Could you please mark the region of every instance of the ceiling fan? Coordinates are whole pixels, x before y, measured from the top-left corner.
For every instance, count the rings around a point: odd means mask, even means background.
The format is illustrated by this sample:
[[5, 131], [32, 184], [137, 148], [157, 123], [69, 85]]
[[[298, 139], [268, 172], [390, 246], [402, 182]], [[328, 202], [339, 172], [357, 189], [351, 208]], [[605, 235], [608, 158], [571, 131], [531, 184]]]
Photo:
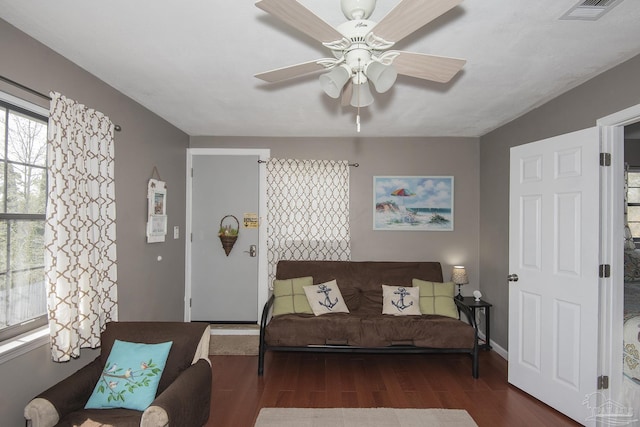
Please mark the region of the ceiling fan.
[[297, 1], [293, 0], [261, 0], [256, 2], [256, 6], [315, 39], [332, 51], [334, 58], [324, 58], [256, 74], [255, 77], [271, 83], [290, 79], [321, 70], [331, 70], [319, 77], [322, 88], [328, 96], [338, 99], [342, 93], [343, 105], [350, 104], [355, 107], [366, 107], [374, 102], [369, 87], [369, 81], [380, 94], [392, 88], [398, 74], [444, 83], [449, 82], [467, 61], [461, 59], [402, 51], [388, 50], [397, 42], [458, 5], [463, 0], [402, 0], [378, 23], [368, 20], [375, 7], [376, 0], [341, 0], [341, 8], [348, 21], [334, 28]]

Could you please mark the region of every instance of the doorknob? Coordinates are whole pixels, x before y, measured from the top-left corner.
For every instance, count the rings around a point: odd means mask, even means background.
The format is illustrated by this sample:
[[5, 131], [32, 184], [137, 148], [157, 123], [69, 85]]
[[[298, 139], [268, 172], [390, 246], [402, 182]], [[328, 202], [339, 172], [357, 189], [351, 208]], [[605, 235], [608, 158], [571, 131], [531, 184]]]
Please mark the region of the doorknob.
[[245, 253], [249, 253], [250, 257], [256, 257], [257, 249], [256, 245], [250, 245], [249, 250], [250, 251], [244, 251]]
[[509, 274], [507, 277], [509, 282], [517, 282], [519, 279], [518, 275], [516, 274]]

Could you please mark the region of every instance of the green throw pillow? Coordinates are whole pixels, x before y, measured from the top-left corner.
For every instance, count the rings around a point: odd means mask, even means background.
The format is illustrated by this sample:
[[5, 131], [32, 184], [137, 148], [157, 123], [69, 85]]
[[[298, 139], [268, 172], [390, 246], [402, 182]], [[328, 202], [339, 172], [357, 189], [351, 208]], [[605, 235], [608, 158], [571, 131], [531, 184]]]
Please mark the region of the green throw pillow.
[[105, 366], [91, 396], [85, 406], [86, 409], [97, 409], [122, 408], [143, 411], [152, 403], [156, 396], [157, 388], [165, 366], [172, 342], [153, 344], [135, 343], [115, 340]]
[[451, 317], [455, 318], [459, 318], [458, 310], [454, 300], [454, 291], [455, 286], [453, 282], [447, 282], [443, 283], [426, 281], [414, 278], [412, 281], [413, 287], [419, 287], [420, 303], [420, 309], [422, 314], [433, 314]]
[[272, 314], [275, 316], [292, 313], [313, 314], [311, 307], [308, 302], [307, 297], [304, 290], [304, 286], [309, 286], [313, 285], [313, 278], [310, 276], [297, 278], [280, 280], [274, 280], [273, 287], [273, 293], [275, 297]]

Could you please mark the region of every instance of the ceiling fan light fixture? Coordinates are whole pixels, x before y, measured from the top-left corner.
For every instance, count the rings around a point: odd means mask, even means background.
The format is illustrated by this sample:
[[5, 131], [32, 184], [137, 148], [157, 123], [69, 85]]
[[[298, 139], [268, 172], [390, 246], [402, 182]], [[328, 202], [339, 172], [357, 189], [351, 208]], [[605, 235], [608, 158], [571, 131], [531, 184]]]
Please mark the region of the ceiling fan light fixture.
[[352, 97], [350, 103], [351, 106], [356, 107], [366, 107], [374, 103], [374, 99], [370, 90], [368, 82], [358, 84], [353, 84], [353, 90]]
[[389, 90], [395, 82], [397, 77], [397, 70], [391, 65], [386, 65], [376, 61], [371, 61], [367, 66], [364, 73], [373, 84], [375, 89], [379, 93], [383, 93]]
[[351, 76], [351, 69], [347, 65], [343, 64], [326, 73], [319, 76], [319, 80], [323, 91], [329, 96], [335, 99], [339, 97], [342, 91], [342, 89]]
[[367, 19], [372, 13], [374, 9], [376, 4], [376, 0], [341, 0], [341, 5], [342, 11], [346, 18], [350, 20], [360, 20]]

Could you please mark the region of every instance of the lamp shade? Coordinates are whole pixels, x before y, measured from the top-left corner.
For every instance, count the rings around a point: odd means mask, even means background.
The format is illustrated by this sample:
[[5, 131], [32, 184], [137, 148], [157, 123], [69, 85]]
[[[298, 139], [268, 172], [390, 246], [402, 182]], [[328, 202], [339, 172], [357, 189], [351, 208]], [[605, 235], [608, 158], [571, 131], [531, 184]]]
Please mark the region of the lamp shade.
[[378, 93], [383, 93], [389, 90], [395, 82], [397, 77], [397, 72], [392, 65], [385, 65], [376, 61], [372, 61], [366, 66], [365, 74], [373, 84]]
[[454, 266], [452, 270], [452, 275], [451, 279], [455, 284], [460, 285], [467, 284], [469, 283], [468, 276], [466, 270], [464, 266]]
[[355, 107], [365, 107], [371, 105], [374, 101], [372, 94], [371, 94], [368, 82], [360, 84], [354, 84], [352, 96], [350, 104]]
[[342, 89], [351, 76], [351, 71], [347, 65], [342, 65], [337, 67], [325, 74], [320, 75], [319, 80], [322, 88], [327, 95], [333, 98], [337, 98], [340, 96]]

